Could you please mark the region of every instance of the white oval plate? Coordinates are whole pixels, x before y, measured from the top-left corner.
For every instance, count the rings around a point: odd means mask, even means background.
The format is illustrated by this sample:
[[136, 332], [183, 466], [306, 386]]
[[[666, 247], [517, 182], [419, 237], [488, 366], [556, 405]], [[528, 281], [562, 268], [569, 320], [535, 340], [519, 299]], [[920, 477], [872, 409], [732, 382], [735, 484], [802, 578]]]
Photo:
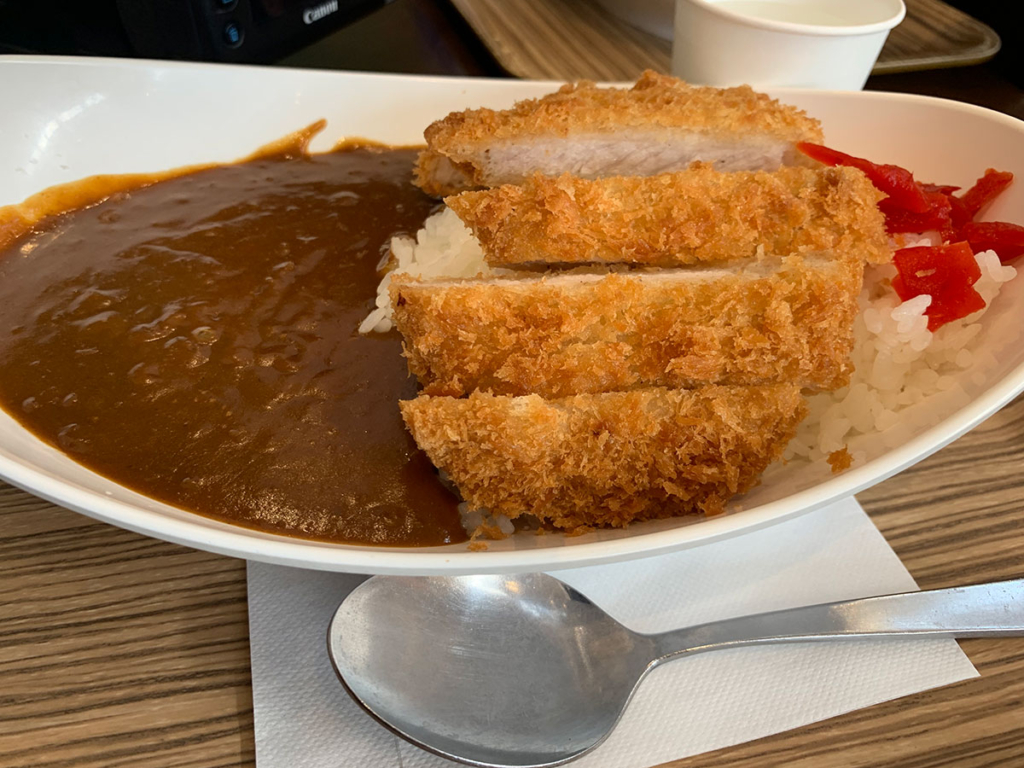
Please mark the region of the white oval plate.
[[[476, 106], [504, 107], [519, 99], [549, 93], [554, 84], [523, 81], [396, 76], [182, 63], [39, 57], [0, 57], [0, 205], [15, 203], [44, 188], [93, 174], [161, 170], [200, 162], [229, 161], [323, 117], [329, 127], [313, 142], [313, 149], [328, 149], [343, 137], [364, 137], [395, 144], [421, 143], [424, 126], [452, 111]], [[728, 537], [799, 515], [875, 484], [931, 454], [982, 421], [1024, 389], [1024, 342], [1019, 331], [1024, 295], [1024, 277], [1008, 283], [984, 319], [985, 329], [977, 344], [998, 358], [979, 385], [969, 374], [960, 378], [971, 402], [955, 410], [936, 408], [904, 443], [889, 449], [880, 435], [860, 444], [869, 460], [834, 478], [823, 464], [777, 466], [726, 515], [708, 519], [694, 517], [642, 523], [625, 530], [601, 531], [577, 537], [521, 535], [490, 544], [487, 552], [469, 552], [465, 544], [416, 549], [355, 546], [308, 541], [255, 531], [195, 515], [137, 494], [82, 467], [25, 431], [7, 414], [0, 412], [0, 478], [53, 502], [128, 529], [213, 552], [286, 565], [361, 573], [458, 573], [556, 569], [647, 556]], [[989, 166], [1011, 171], [1024, 180], [1024, 122], [965, 104], [923, 97], [883, 93], [780, 90], [774, 94], [822, 119], [829, 145], [882, 162], [894, 162], [913, 169], [919, 179], [967, 186]], [[1024, 183], [1018, 182], [994, 204], [988, 218], [1024, 222]]]

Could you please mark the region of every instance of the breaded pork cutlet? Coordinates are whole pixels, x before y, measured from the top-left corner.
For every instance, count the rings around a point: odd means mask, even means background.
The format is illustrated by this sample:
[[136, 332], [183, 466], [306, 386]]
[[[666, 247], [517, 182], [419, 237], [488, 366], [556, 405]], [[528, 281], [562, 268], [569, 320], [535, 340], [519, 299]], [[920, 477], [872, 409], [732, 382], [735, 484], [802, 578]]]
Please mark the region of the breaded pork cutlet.
[[396, 274], [390, 288], [395, 324], [404, 337], [409, 367], [427, 394], [459, 396], [477, 389], [508, 395], [538, 394], [553, 397], [655, 386], [684, 387], [710, 383], [753, 385], [785, 382], [817, 390], [832, 390], [848, 383], [853, 322], [863, 277], [863, 262], [858, 259], [822, 256], [750, 263], [741, 268], [721, 269], [698, 268], [604, 274], [563, 273], [517, 278], [420, 280]]
[[536, 172], [553, 177], [566, 172], [586, 179], [615, 175], [649, 175], [686, 169], [694, 160], [708, 161], [720, 170], [774, 170], [781, 165], [809, 164], [794, 148], [799, 141], [822, 143], [820, 123], [794, 107], [786, 106], [746, 86], [723, 89], [687, 85], [675, 78], [646, 71], [631, 88], [600, 88], [588, 80], [568, 85], [542, 98], [523, 101], [506, 110], [477, 109], [454, 113], [430, 125], [424, 133], [428, 147], [419, 156], [415, 182], [431, 195], [443, 196], [467, 189], [521, 182]]
[[493, 266], [535, 266], [622, 263], [650, 266], [674, 266], [759, 257], [840, 250], [859, 254], [874, 264], [892, 260], [883, 216], [876, 204], [883, 197], [861, 171], [851, 168], [783, 168], [776, 171], [720, 173], [705, 163], [682, 172], [646, 177], [612, 177], [591, 181], [566, 174], [556, 178], [535, 175], [521, 185], [508, 185], [451, 196], [444, 200], [481, 242], [487, 262]]
[[506, 397], [475, 393], [464, 399], [423, 396], [401, 403], [403, 416], [416, 441], [437, 467], [447, 473], [473, 508], [482, 508], [514, 518], [527, 512], [560, 529], [571, 531], [592, 527], [623, 526], [635, 521], [701, 512], [720, 513], [729, 497], [752, 488], [767, 465], [780, 456], [806, 411], [798, 386], [777, 385], [764, 387], [706, 387], [691, 391], [656, 388], [545, 400], [538, 396]]

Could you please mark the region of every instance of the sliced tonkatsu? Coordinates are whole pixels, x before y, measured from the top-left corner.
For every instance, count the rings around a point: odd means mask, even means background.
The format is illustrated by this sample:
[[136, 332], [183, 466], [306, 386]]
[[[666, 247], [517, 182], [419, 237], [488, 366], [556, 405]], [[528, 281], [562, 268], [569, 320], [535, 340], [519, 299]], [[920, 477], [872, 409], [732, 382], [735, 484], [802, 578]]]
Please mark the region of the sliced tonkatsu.
[[467, 189], [521, 182], [538, 172], [552, 177], [566, 172], [586, 179], [615, 175], [650, 175], [686, 169], [693, 161], [706, 161], [719, 170], [773, 170], [783, 165], [806, 165], [811, 163], [794, 148], [799, 141], [822, 143], [821, 124], [801, 111], [744, 86], [723, 89], [691, 85], [647, 70], [631, 88], [602, 88], [587, 80], [568, 85], [543, 98], [521, 101], [508, 110], [477, 109], [454, 113], [426, 128], [427, 149], [420, 154], [415, 180], [429, 194], [443, 196]]
[[836, 253], [733, 265], [728, 268], [689, 268], [597, 274], [576, 272], [483, 279], [418, 279], [398, 275], [390, 287], [395, 324], [403, 335], [409, 367], [429, 395], [464, 395], [476, 389], [510, 395], [536, 394], [552, 397], [654, 386], [687, 387], [703, 384], [756, 384], [789, 383], [815, 390], [832, 390], [847, 384], [853, 340], [852, 326], [863, 276], [863, 260]]
[[615, 263], [665, 267], [840, 250], [859, 253], [867, 262], [889, 262], [891, 255], [883, 217], [876, 204], [882, 196], [864, 174], [855, 169], [787, 167], [774, 171], [720, 173], [703, 163], [685, 171], [648, 177], [611, 177], [592, 181], [566, 174], [559, 177], [533, 176], [520, 185], [507, 185], [450, 196], [444, 201], [474, 233], [490, 266], [539, 267]]
[[789, 384], [761, 387], [705, 387], [698, 390], [647, 389], [546, 400], [538, 396], [506, 397], [475, 393], [466, 398], [421, 396], [401, 403], [403, 416], [416, 441], [433, 463], [450, 477], [470, 506], [515, 518], [525, 512], [559, 529], [571, 531], [600, 526], [620, 527], [636, 521], [698, 512], [721, 513], [728, 498], [754, 487], [766, 466], [779, 457], [807, 409], [798, 387]]

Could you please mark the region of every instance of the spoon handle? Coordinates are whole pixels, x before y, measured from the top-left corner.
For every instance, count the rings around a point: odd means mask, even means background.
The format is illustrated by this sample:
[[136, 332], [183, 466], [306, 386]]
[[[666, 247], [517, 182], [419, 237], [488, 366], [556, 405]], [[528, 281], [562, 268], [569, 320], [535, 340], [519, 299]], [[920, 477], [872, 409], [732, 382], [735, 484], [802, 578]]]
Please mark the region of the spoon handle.
[[684, 653], [745, 645], [871, 637], [906, 636], [978, 637], [1024, 635], [1024, 579], [969, 586], [898, 594], [817, 605], [742, 617], [650, 636], [655, 643], [657, 662]]

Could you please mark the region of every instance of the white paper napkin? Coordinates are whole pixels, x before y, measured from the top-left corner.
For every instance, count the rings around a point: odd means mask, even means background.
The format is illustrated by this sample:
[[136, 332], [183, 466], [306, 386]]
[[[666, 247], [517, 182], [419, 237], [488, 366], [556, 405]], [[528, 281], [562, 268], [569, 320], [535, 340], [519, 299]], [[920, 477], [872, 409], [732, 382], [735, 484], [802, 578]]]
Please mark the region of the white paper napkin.
[[[718, 651], [663, 665], [648, 675], [615, 732], [598, 750], [572, 764], [581, 768], [641, 768], [767, 736], [870, 705], [976, 676], [977, 672], [953, 640], [856, 640]], [[650, 633], [746, 614], [815, 603], [917, 589], [914, 581], [856, 501], [851, 498], [816, 512], [744, 536], [649, 559], [562, 571], [555, 573], [631, 628]], [[250, 632], [257, 768], [436, 768], [455, 765], [393, 737], [360, 709], [337, 681], [326, 652], [326, 628], [341, 598], [366, 577], [299, 570], [250, 562], [248, 568]]]

